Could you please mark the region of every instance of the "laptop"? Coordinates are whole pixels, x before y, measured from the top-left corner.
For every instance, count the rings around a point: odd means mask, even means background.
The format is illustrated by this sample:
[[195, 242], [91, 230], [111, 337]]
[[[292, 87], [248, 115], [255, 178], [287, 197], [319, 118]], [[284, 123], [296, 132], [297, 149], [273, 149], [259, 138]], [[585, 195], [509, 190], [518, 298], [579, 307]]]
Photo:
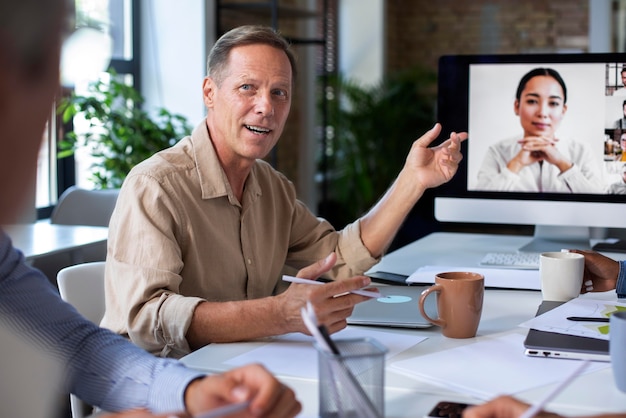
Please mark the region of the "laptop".
[[[525, 350], [525, 354], [532, 357], [539, 357], [573, 359], [582, 360], [587, 359], [597, 361], [610, 361], [609, 348], [609, 341], [585, 337], [555, 333], [530, 329], [524, 342]], [[564, 303], [565, 302], [543, 301], [539, 307], [536, 316], [548, 311]]]
[[[413, 286], [403, 285], [374, 285], [385, 297], [362, 302], [356, 305], [351, 316], [346, 319], [349, 325], [362, 325], [407, 328], [427, 328], [433, 325], [422, 317], [418, 305], [419, 298], [423, 290], [429, 286], [417, 285]], [[425, 308], [427, 314], [433, 318], [437, 318], [436, 295], [431, 295], [426, 299]]]

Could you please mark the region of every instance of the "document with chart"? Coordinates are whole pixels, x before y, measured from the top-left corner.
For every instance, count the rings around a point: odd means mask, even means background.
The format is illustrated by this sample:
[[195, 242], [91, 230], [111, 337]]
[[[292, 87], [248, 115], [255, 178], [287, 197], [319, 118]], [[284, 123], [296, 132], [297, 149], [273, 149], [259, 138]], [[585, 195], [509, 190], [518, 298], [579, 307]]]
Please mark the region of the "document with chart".
[[[617, 311], [626, 310], [626, 303], [607, 300], [599, 300], [584, 298], [576, 298], [561, 305], [519, 325], [522, 327], [543, 331], [598, 339], [609, 340], [609, 325], [606, 321], [612, 313]], [[574, 317], [583, 318], [587, 319], [581, 321], [567, 319]], [[597, 323], [592, 320], [597, 318]]]

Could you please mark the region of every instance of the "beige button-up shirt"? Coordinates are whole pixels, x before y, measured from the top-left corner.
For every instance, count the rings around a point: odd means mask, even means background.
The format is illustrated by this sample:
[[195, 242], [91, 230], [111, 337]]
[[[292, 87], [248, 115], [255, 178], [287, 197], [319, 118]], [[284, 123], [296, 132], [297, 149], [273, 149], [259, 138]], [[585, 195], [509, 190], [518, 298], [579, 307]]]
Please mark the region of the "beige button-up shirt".
[[268, 164], [260, 160], [254, 166], [246, 182], [242, 203], [234, 196], [214, 149], [204, 120], [192, 133], [167, 150], [162, 151], [135, 167], [129, 174], [121, 190], [110, 224], [106, 270], [106, 312], [101, 325], [130, 338], [134, 343], [155, 354], [180, 358], [191, 351], [185, 337], [195, 308], [202, 301], [229, 301], [267, 297], [285, 289], [281, 277], [284, 272], [292, 273], [336, 251], [339, 261], [330, 276], [339, 279], [363, 273], [379, 260], [373, 258], [360, 239], [360, 225], [358, 221], [337, 232], [328, 222], [313, 215], [305, 205], [298, 200], [292, 183]]

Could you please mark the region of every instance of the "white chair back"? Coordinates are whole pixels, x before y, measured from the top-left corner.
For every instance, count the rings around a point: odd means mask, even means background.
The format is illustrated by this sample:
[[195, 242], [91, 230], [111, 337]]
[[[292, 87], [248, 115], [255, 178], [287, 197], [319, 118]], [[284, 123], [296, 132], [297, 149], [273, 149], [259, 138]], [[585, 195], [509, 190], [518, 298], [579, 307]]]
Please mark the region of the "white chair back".
[[105, 261], [100, 261], [73, 265], [60, 270], [57, 276], [57, 283], [62, 299], [73, 305], [81, 314], [94, 323], [98, 324], [104, 315], [105, 310], [104, 291], [104, 275]]
[[[104, 315], [105, 309], [104, 284], [104, 275], [105, 261], [79, 264], [67, 267], [60, 270], [57, 276], [57, 283], [62, 299], [71, 304], [85, 317], [96, 324], [99, 324]], [[72, 418], [83, 418], [91, 414], [91, 407], [71, 393], [70, 398], [70, 405], [72, 414]]]
[[50, 218], [50, 222], [54, 224], [77, 225], [102, 226], [108, 226], [110, 218], [116, 203], [120, 189], [90, 190], [84, 189], [73, 186], [64, 191], [53, 211]]

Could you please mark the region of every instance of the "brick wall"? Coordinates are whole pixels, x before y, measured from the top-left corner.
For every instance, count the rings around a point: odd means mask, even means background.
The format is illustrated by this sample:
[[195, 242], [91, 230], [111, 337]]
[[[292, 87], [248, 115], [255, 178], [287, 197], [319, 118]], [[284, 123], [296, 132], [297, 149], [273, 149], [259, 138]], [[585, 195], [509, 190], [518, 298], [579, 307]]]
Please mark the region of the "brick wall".
[[438, 58], [446, 54], [520, 53], [531, 52], [588, 51], [588, 0], [503, 0], [497, 1], [477, 0], [386, 0], [386, 72], [392, 72], [419, 64], [436, 70]]

